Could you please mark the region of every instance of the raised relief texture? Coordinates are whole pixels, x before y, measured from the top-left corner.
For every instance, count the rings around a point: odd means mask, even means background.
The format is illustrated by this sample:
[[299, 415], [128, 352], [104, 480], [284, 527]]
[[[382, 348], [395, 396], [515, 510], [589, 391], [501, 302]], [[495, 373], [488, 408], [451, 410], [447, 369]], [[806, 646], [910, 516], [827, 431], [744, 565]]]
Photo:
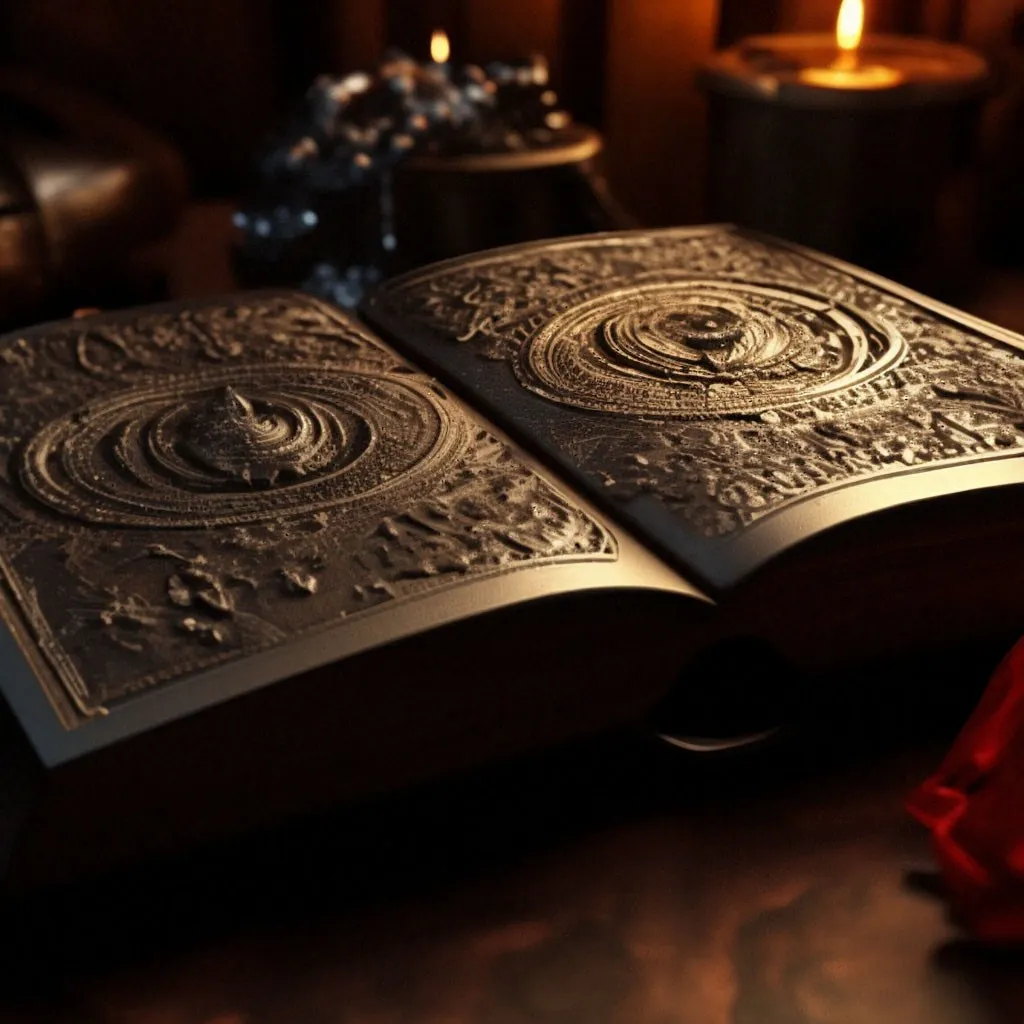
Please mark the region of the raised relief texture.
[[375, 307], [394, 331], [405, 321], [459, 342], [482, 359], [505, 361], [522, 387], [549, 404], [530, 416], [563, 457], [605, 492], [622, 501], [652, 493], [701, 536], [720, 539], [819, 492], [877, 475], [947, 462], [1003, 456], [1024, 446], [1024, 360], [1020, 351], [807, 254], [723, 228], [622, 234], [514, 250], [415, 274], [386, 286]]
[[693, 419], [758, 414], [841, 391], [879, 376], [900, 361], [907, 349], [900, 334], [816, 297], [793, 290], [710, 280], [673, 280], [665, 275], [657, 281], [603, 293], [556, 316], [524, 344], [515, 368], [522, 384], [555, 401], [585, 409], [629, 416]]
[[453, 583], [550, 561], [615, 558], [614, 541], [604, 529], [525, 465], [508, 446], [482, 429], [442, 389], [326, 307], [298, 295], [242, 297], [233, 303], [81, 321], [0, 342], [0, 571], [21, 630], [41, 652], [58, 687], [52, 696], [70, 726], [138, 692], [330, 626], [379, 606]]

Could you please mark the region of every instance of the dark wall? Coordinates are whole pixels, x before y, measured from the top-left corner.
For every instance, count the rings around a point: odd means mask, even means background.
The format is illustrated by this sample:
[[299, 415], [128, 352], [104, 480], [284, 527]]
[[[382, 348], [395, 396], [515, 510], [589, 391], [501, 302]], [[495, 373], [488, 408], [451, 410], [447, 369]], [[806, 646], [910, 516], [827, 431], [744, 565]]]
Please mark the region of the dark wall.
[[[629, 131], [629, 140], [610, 138], [617, 152], [612, 172], [623, 189], [633, 188], [645, 215], [661, 219], [692, 215], [693, 205], [680, 204], [672, 189], [646, 179], [644, 168], [667, 158], [659, 138], [669, 128], [691, 156], [700, 139], [698, 103], [691, 74], [704, 53], [745, 34], [787, 27], [797, 12], [829, 24], [839, 0], [720, 0], [650, 0], [163, 0], [0, 0], [0, 60], [21, 63], [102, 95], [170, 138], [186, 156], [196, 194], [230, 194], [244, 178], [254, 146], [297, 100], [315, 74], [372, 65], [387, 42], [425, 57], [432, 28], [444, 27], [451, 35], [455, 62], [543, 51], [551, 58], [555, 82], [575, 116], [614, 134]], [[876, 28], [955, 34], [966, 0], [879, 0], [870, 6]], [[610, 37], [609, 25], [647, 23], [666, 26], [667, 36], [648, 40], [640, 30], [632, 42]], [[649, 95], [663, 79], [667, 90], [692, 92], [689, 99]], [[704, 37], [710, 9], [717, 29]], [[661, 70], [651, 68], [652, 46]]]

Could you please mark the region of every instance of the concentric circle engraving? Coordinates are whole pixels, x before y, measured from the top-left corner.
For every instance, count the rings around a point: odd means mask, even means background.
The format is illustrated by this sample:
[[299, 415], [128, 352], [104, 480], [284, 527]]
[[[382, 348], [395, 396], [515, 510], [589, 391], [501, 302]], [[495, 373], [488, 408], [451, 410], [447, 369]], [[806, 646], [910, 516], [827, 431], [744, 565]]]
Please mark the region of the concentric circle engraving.
[[726, 280], [661, 280], [592, 297], [557, 315], [523, 346], [515, 372], [524, 386], [556, 402], [584, 409], [637, 416], [692, 418], [760, 413], [855, 387], [893, 368], [906, 354], [906, 342], [894, 328], [873, 323], [862, 314], [808, 292]]
[[421, 381], [396, 375], [366, 374], [305, 364], [222, 368], [163, 380], [121, 392], [48, 423], [25, 447], [21, 464], [21, 482], [36, 499], [60, 512], [87, 522], [145, 527], [190, 528], [258, 521], [392, 498], [396, 489], [413, 493], [452, 465], [464, 442], [461, 429], [454, 425], [444, 400]]

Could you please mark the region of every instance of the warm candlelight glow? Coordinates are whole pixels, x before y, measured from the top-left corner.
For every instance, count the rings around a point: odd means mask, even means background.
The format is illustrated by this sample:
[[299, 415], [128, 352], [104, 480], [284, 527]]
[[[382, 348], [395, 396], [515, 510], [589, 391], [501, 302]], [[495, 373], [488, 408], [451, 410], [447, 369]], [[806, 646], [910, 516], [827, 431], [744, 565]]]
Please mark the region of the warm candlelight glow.
[[847, 52], [856, 50], [860, 43], [863, 32], [865, 13], [863, 0], [842, 0], [839, 11], [836, 24], [836, 40], [838, 48], [842, 51]]
[[449, 60], [450, 54], [450, 43], [446, 32], [440, 29], [436, 29], [432, 34], [430, 45], [430, 49], [431, 59], [438, 64], [445, 64]]
[[842, 0], [837, 17], [835, 36], [838, 53], [829, 66], [804, 68], [799, 73], [800, 82], [822, 88], [866, 90], [889, 89], [903, 82], [903, 74], [895, 68], [867, 62], [860, 50], [863, 34], [865, 15], [864, 0]]

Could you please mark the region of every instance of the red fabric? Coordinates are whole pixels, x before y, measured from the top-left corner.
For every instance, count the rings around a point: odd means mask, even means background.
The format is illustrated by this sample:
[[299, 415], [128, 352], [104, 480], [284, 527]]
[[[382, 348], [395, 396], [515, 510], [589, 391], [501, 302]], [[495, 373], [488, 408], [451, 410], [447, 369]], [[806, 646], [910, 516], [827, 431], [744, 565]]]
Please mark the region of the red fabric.
[[1024, 639], [1015, 646], [996, 671], [980, 703], [935, 774], [913, 792], [907, 802], [908, 811], [932, 831], [936, 855], [954, 912], [962, 923], [979, 938], [995, 942], [1024, 941]]

